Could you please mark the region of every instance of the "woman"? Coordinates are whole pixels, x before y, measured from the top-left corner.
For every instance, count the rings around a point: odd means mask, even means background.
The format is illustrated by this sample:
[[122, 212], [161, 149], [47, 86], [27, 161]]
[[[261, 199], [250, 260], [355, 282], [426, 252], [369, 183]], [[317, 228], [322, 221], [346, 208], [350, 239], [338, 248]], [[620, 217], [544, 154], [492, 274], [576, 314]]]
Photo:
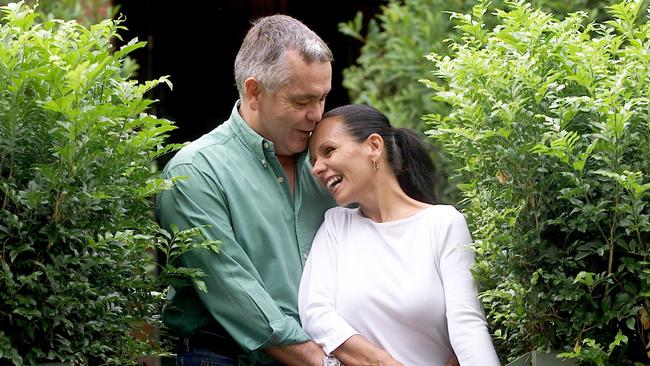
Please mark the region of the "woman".
[[301, 281], [299, 300], [300, 318], [305, 329], [327, 354], [332, 354], [345, 365], [363, 364], [420, 366], [443, 365], [455, 352], [461, 366], [472, 365], [488, 366], [499, 365], [476, 294], [476, 287], [469, 269], [473, 261], [473, 253], [469, 246], [471, 238], [463, 216], [451, 206], [434, 205], [432, 194], [433, 180], [432, 163], [423, 142], [410, 130], [393, 128], [383, 114], [370, 106], [348, 105], [327, 112], [312, 134], [309, 146], [313, 166], [312, 173], [328, 188], [340, 207], [358, 202], [358, 208], [337, 207], [329, 210], [315, 238]]

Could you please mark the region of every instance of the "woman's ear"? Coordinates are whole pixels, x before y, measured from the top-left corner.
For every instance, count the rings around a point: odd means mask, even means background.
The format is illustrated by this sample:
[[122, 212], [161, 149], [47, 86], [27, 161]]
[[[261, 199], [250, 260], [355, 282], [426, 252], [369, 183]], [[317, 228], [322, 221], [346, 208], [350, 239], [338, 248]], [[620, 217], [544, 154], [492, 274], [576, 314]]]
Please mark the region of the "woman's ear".
[[371, 157], [375, 160], [379, 160], [382, 154], [384, 146], [384, 141], [382, 137], [376, 133], [372, 133], [374, 134], [369, 135], [366, 141], [370, 149]]
[[250, 109], [254, 111], [258, 110], [259, 106], [261, 90], [261, 86], [257, 80], [253, 77], [248, 77], [244, 82], [244, 95], [246, 99], [247, 105], [248, 103]]

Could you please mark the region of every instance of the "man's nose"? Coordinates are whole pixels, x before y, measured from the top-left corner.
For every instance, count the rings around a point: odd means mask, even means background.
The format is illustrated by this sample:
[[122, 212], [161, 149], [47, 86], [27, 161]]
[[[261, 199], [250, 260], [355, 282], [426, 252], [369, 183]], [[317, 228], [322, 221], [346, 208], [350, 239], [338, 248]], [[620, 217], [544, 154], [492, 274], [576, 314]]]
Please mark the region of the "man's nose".
[[306, 118], [310, 121], [315, 123], [321, 120], [323, 114], [324, 108], [324, 106], [320, 103], [314, 103], [311, 107], [307, 112]]

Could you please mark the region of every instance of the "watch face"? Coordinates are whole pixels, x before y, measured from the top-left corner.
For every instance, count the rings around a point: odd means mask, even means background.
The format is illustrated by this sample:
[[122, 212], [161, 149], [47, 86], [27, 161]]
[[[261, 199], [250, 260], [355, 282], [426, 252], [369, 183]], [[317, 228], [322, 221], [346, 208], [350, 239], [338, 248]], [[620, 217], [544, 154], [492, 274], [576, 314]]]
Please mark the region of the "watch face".
[[341, 366], [341, 364], [338, 359], [334, 358], [336, 357], [326, 355], [323, 360], [323, 366]]

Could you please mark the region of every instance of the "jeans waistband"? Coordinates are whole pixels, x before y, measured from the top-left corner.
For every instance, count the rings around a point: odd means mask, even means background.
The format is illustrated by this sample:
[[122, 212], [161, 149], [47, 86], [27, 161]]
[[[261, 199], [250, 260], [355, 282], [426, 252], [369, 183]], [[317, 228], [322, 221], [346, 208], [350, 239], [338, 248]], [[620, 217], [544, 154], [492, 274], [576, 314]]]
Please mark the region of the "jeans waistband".
[[230, 336], [218, 334], [207, 331], [199, 331], [193, 335], [182, 338], [179, 347], [179, 351], [187, 352], [195, 348], [200, 348], [208, 350], [218, 354], [236, 359], [237, 359], [239, 355], [246, 353], [243, 350]]

